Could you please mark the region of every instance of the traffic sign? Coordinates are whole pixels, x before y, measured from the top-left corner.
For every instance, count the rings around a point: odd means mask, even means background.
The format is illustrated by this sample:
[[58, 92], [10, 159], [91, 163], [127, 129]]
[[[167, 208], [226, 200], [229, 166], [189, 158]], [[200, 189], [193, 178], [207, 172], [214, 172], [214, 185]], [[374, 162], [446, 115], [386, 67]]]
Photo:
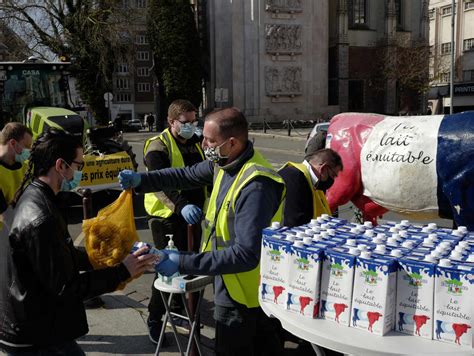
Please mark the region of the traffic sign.
[[104, 93], [103, 97], [105, 101], [111, 101], [113, 98], [113, 94], [111, 92], [108, 92]]

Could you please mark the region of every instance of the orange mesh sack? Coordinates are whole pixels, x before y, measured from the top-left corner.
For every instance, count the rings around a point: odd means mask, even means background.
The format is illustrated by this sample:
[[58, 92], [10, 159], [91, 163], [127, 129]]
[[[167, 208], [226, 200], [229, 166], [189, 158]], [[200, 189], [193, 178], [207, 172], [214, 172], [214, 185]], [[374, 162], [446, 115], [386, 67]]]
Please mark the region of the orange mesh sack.
[[90, 261], [93, 267], [97, 269], [114, 266], [120, 263], [130, 252], [134, 243], [139, 240], [134, 220], [133, 205], [133, 198], [131, 190], [126, 190], [111, 204], [100, 210], [95, 218], [84, 220], [82, 227], [85, 237], [85, 247]]

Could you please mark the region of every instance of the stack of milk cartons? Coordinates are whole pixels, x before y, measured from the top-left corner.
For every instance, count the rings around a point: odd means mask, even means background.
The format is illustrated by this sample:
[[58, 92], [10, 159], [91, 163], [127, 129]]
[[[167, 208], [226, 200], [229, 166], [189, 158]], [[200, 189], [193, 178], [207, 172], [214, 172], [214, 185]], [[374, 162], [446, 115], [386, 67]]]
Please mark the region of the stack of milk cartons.
[[472, 251], [471, 237], [468, 233], [466, 228], [461, 226], [449, 233], [440, 236], [442, 240], [450, 242], [452, 249], [448, 257], [440, 260], [436, 268], [434, 312], [434, 339], [445, 342], [452, 343], [472, 348], [474, 344], [473, 322], [474, 314], [474, 258], [471, 257]]
[[396, 258], [389, 255], [385, 256], [367, 251], [363, 251], [356, 259], [354, 278], [351, 313], [351, 327], [362, 329], [377, 335], [384, 335], [393, 329], [395, 312], [397, 262]]
[[264, 229], [262, 235], [262, 244], [260, 266], [260, 280], [259, 291], [260, 301], [274, 304], [282, 306], [286, 304], [289, 266], [290, 249], [295, 237], [284, 233], [288, 228], [280, 227], [279, 222], [274, 222], [271, 227]]
[[287, 310], [303, 316], [313, 318], [317, 317], [319, 310], [320, 282], [322, 259], [324, 248], [323, 246], [314, 246], [311, 237], [306, 237], [301, 240], [296, 240], [291, 247], [290, 251], [289, 262], [288, 287], [287, 292]]

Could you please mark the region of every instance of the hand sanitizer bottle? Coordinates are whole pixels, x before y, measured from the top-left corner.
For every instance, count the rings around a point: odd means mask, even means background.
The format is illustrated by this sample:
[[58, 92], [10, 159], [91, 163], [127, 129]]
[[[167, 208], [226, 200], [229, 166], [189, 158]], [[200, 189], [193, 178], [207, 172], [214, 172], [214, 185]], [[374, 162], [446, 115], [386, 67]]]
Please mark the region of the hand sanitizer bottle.
[[[165, 235], [169, 238], [168, 244], [165, 250], [171, 250], [178, 251], [178, 249], [175, 245], [173, 240], [173, 236], [174, 235], [170, 234]], [[174, 277], [179, 276], [179, 272], [177, 272], [171, 276], [167, 277], [166, 276], [162, 276], [162, 281], [168, 284], [171, 284]]]

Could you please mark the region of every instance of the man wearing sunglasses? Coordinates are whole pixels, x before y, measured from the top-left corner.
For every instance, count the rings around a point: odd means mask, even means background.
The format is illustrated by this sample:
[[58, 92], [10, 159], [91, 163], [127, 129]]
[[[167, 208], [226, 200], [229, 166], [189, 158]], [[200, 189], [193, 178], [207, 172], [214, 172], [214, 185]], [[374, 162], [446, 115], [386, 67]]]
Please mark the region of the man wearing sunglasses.
[[284, 225], [289, 227], [302, 225], [308, 223], [312, 218], [316, 218], [322, 214], [332, 214], [325, 196], [325, 191], [331, 187], [338, 175], [343, 169], [342, 160], [338, 153], [330, 149], [322, 149], [306, 156], [305, 160], [301, 163], [287, 162], [279, 171], [280, 175], [286, 183], [287, 191], [284, 215]]
[[[198, 249], [201, 232], [199, 223], [201, 219], [207, 192], [205, 187], [188, 190], [181, 190], [167, 189], [145, 195], [145, 208], [149, 217], [149, 226], [151, 230], [155, 246], [160, 249], [166, 248], [168, 241], [167, 234], [172, 234], [174, 242], [180, 251], [188, 251], [187, 238], [187, 224], [194, 224], [194, 247]], [[193, 165], [204, 160], [200, 137], [196, 133], [197, 122], [196, 115], [196, 109], [192, 103], [186, 100], [175, 100], [168, 108], [168, 121], [169, 127], [159, 135], [147, 140], [144, 146], [144, 159], [147, 170], [152, 171], [167, 168], [180, 168]], [[165, 310], [159, 291], [152, 287], [152, 296], [148, 307], [150, 312], [148, 322], [150, 340], [156, 344], [158, 341], [161, 328], [161, 319]], [[179, 313], [181, 305], [174, 308]]]

